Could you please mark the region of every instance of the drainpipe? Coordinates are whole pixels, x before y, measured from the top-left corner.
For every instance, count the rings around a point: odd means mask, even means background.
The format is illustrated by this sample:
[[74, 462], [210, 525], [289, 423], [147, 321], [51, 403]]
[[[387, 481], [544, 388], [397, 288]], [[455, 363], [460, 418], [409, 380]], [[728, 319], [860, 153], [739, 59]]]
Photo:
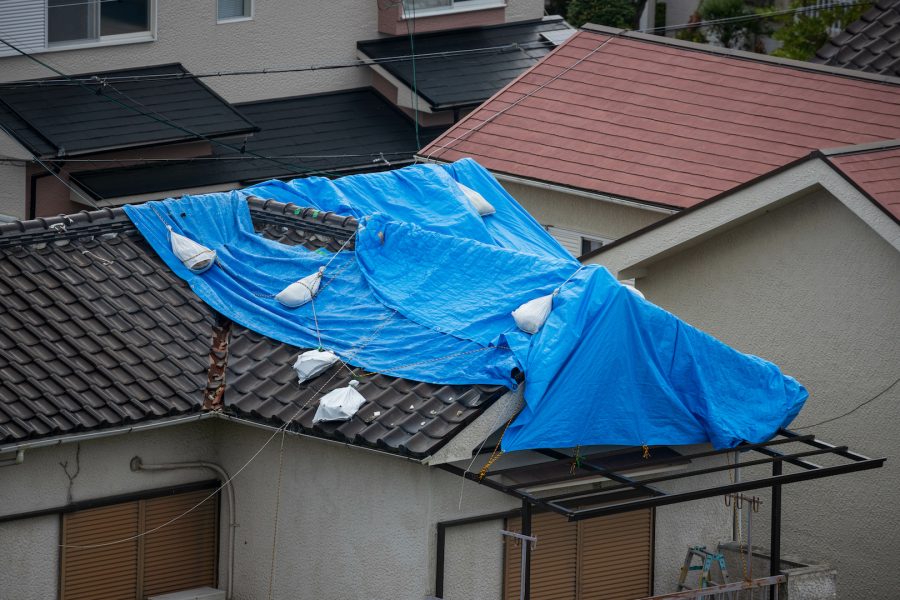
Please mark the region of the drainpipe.
[[16, 452], [16, 456], [6, 459], [0, 460], [0, 467], [11, 466], [15, 465], [22, 464], [24, 460], [24, 455], [25, 451], [24, 448], [19, 448]]
[[144, 464], [139, 456], [131, 458], [130, 467], [132, 471], [157, 471], [198, 468], [209, 469], [216, 473], [222, 481], [228, 497], [229, 529], [227, 577], [227, 587], [226, 596], [227, 600], [231, 600], [233, 596], [233, 586], [235, 539], [235, 507], [234, 492], [229, 475], [222, 467], [214, 463], [198, 461], [194, 462], [149, 464]]

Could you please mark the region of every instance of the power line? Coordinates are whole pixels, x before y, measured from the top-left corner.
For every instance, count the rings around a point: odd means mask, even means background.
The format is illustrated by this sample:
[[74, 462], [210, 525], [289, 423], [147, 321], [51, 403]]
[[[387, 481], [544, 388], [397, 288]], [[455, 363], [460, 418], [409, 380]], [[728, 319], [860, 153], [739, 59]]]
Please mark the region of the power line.
[[[105, 94], [99, 94], [102, 98], [115, 103], [127, 109], [152, 119], [160, 123], [178, 130], [191, 136], [225, 147], [242, 154], [247, 153], [289, 168], [294, 169], [293, 173], [309, 175], [320, 174], [337, 176], [337, 174], [322, 170], [317, 171], [276, 160], [270, 159], [251, 151], [246, 150], [196, 132], [188, 128], [178, 124], [155, 111], [145, 112], [136, 107]], [[0, 42], [45, 68], [72, 82], [72, 78], [60, 70], [45, 63], [2, 38], [0, 38]], [[140, 103], [112, 86], [108, 86], [124, 98], [136, 104]], [[79, 82], [80, 86], [94, 93], [95, 91], [85, 84]]]
[[700, 21], [667, 26], [641, 29], [636, 31], [642, 33], [654, 33], [664, 31], [670, 31], [702, 27], [713, 25], [733, 23], [766, 19], [777, 16], [793, 14], [798, 14], [806, 12], [812, 12], [834, 8], [847, 8], [858, 6], [871, 4], [871, 0], [863, 0], [849, 3], [835, 2], [821, 6], [813, 5], [760, 13]]
[[885, 388], [874, 396], [859, 404], [852, 409], [840, 415], [818, 422], [808, 425], [792, 428], [795, 430], [802, 430], [807, 429], [838, 420], [839, 419], [846, 417], [874, 401], [886, 393], [900, 382], [900, 378], [898, 378]]
[[[357, 154], [292, 155], [271, 155], [249, 156], [245, 155], [227, 156], [179, 157], [147, 157], [119, 158], [94, 158], [78, 159], [72, 158], [52, 159], [51, 162], [70, 163], [134, 163], [138, 167], [142, 163], [161, 162], [165, 163], [188, 162], [241, 161], [253, 160], [328, 159], [355, 158], [372, 158], [379, 159], [383, 156], [400, 157], [414, 154], [417, 150], [411, 149], [403, 151], [385, 151]], [[27, 162], [28, 159], [0, 158], [0, 163], [11, 163], [16, 164]], [[384, 162], [380, 160], [376, 162]]]
[[201, 79], [217, 77], [263, 75], [285, 74], [337, 69], [367, 67], [393, 63], [450, 58], [461, 56], [502, 53], [517, 50], [526, 50], [550, 46], [551, 42], [524, 42], [468, 49], [416, 54], [398, 55], [386, 57], [344, 62], [305, 65], [293, 67], [280, 67], [223, 71], [214, 71], [202, 73], [175, 72], [139, 75], [112, 75], [101, 77], [97, 76], [76, 78], [70, 76], [63, 80], [26, 80], [1, 83], [0, 87], [45, 87], [68, 86], [83, 84], [119, 83], [176, 79]]

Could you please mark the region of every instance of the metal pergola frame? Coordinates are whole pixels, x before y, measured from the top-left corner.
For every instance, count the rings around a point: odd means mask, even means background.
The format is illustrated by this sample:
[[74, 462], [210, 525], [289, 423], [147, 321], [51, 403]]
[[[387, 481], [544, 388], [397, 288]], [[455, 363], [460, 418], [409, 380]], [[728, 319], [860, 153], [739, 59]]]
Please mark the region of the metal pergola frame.
[[[539, 472], [555, 461], [561, 464], [572, 464], [573, 457], [555, 450], [537, 450], [554, 461], [486, 472], [484, 476], [449, 464], [439, 465], [442, 469], [522, 500], [522, 533], [529, 536], [531, 529], [531, 514], [535, 508], [555, 512], [575, 521], [771, 487], [771, 576], [779, 575], [781, 558], [781, 489], [783, 485], [882, 467], [887, 458], [871, 458], [850, 450], [847, 446], [836, 446], [808, 435], [780, 428], [771, 440], [760, 443], [745, 443], [730, 449], [701, 451], [673, 456], [671, 452], [641, 460], [640, 469], [666, 466], [735, 453], [754, 453], [762, 457], [696, 469], [669, 473], [636, 479], [622, 471], [634, 470], [634, 462], [620, 471], [608, 465], [636, 448], [620, 449], [592, 456], [578, 462], [578, 468], [567, 476], [536, 477], [523, 483], [510, 483], [503, 481], [513, 472], [519, 475]], [[655, 485], [687, 478], [750, 467], [771, 467], [771, 475], [739, 480], [736, 476], [727, 484], [700, 487], [677, 493], [665, 492]], [[583, 480], [588, 483], [599, 476], [611, 481], [612, 485], [597, 489], [542, 495], [530, 492], [529, 488], [544, 487]], [[809, 460], [817, 456], [829, 456], [840, 460], [840, 464], [823, 466]], [[803, 451], [783, 452], [781, 447], [787, 444], [802, 444]], [[526, 572], [523, 598], [529, 598], [529, 578]], [[440, 588], [443, 588], [443, 564], [438, 564]], [[785, 463], [797, 468], [791, 472], [784, 472]], [[530, 568], [530, 551], [525, 558], [526, 568]], [[441, 535], [449, 523], [438, 529]]]

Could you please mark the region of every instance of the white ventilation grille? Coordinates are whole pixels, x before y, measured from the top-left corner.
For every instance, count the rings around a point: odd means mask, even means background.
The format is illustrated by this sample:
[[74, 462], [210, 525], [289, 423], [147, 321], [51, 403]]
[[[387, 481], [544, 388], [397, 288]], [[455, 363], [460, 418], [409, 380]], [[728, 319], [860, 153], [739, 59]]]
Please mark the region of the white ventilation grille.
[[[46, 8], [46, 0], [0, 0], [0, 36], [25, 52], [31, 53], [43, 51], [46, 47], [45, 38]], [[0, 56], [6, 56], [19, 55], [17, 51], [0, 42]]]

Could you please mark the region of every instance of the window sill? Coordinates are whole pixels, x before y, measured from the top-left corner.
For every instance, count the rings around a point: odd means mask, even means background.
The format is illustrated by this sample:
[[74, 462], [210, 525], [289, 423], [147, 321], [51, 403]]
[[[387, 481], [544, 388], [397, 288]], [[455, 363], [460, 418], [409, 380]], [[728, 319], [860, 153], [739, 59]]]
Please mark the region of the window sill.
[[150, 33], [121, 36], [117, 36], [106, 39], [83, 42], [65, 42], [55, 43], [35, 52], [31, 52], [32, 54], [102, 47], [151, 42], [157, 41], [155, 35]]
[[253, 16], [245, 16], [243, 17], [236, 17], [224, 19], [217, 19], [216, 24], [226, 24], [244, 22], [253, 20]]
[[466, 2], [460, 6], [445, 8], [420, 9], [415, 11], [414, 16], [403, 11], [401, 19], [403, 20], [423, 18], [437, 16], [451, 15], [506, 7], [507, 3], [503, 0], [493, 0], [481, 2], [470, 0], [470, 2]]

